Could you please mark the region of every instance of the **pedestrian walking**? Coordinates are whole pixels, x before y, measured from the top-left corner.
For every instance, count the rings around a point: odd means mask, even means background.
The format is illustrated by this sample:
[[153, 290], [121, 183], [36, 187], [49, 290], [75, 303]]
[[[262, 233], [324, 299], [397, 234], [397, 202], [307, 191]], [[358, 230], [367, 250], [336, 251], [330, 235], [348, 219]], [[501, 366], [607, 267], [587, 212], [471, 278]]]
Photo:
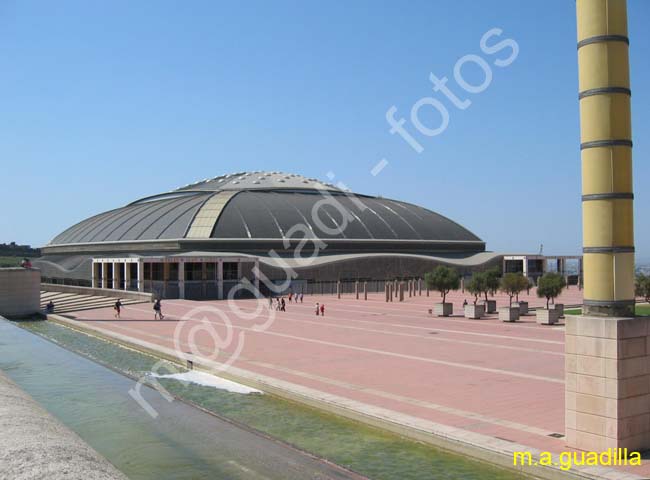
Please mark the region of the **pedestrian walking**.
[[325, 309], [325, 305], [323, 304], [321, 304], [320, 307], [321, 316], [324, 316]]
[[122, 306], [120, 299], [119, 299], [115, 302], [114, 307], [115, 312], [114, 314], [114, 318], [119, 319], [120, 319], [121, 310]]
[[156, 300], [153, 307], [154, 313], [155, 311], [154, 318], [155, 320], [159, 319], [160, 320], [164, 320], [164, 316], [162, 312], [162, 308], [160, 299], [156, 299]]
[[281, 311], [286, 311], [286, 305], [284, 297], [281, 300]]
[[304, 295], [302, 292], [300, 295], [300, 302], [302, 305], [303, 301]]
[[315, 309], [316, 316], [319, 316], [320, 312], [320, 306], [318, 302], [316, 302], [316, 311]]

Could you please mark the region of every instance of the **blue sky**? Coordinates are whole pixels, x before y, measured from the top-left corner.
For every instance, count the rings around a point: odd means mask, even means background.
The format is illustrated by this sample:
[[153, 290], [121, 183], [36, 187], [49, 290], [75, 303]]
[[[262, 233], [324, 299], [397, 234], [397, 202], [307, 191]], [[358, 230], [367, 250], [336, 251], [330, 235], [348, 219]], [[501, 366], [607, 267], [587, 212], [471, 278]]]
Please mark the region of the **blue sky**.
[[[0, 240], [41, 245], [78, 220], [136, 199], [219, 174], [250, 170], [279, 170], [325, 179], [329, 171], [355, 191], [413, 202], [442, 213], [471, 229], [487, 242], [488, 249], [503, 252], [536, 252], [542, 242], [547, 254], [576, 254], [581, 247], [579, 124], [574, 1], [466, 0], [316, 2], [312, 1], [183, 2], [163, 1], [60, 2], [0, 0], [0, 206]], [[644, 222], [650, 205], [647, 185], [650, 150], [650, 31], [650, 1], [629, 0], [634, 130], [636, 238], [638, 258], [650, 260], [650, 222]], [[435, 97], [449, 110], [449, 126], [432, 138], [419, 133], [409, 119], [412, 106], [423, 97]], [[463, 92], [453, 77], [457, 59], [472, 54], [486, 60], [493, 78], [486, 90], [475, 94]], [[494, 27], [504, 32], [488, 44], [509, 38], [518, 42], [519, 54], [511, 65], [499, 68], [493, 61], [509, 57], [510, 49], [489, 55], [480, 50], [480, 38]], [[392, 105], [424, 150], [418, 154], [397, 135], [391, 135], [384, 115]], [[472, 105], [461, 111], [431, 85], [429, 74], [449, 77], [448, 87]], [[486, 78], [476, 64], [468, 63], [461, 72], [468, 83], [478, 85]], [[440, 125], [440, 116], [425, 106], [420, 117], [425, 125]], [[389, 163], [376, 177], [369, 172], [384, 157]]]

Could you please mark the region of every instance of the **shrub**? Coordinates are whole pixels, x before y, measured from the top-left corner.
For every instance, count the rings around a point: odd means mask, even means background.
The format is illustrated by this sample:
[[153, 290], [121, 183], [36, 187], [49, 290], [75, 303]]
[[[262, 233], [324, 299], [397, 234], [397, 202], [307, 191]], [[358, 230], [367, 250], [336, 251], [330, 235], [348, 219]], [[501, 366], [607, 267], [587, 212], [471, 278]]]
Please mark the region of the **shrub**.
[[427, 287], [441, 293], [443, 303], [445, 303], [446, 295], [452, 290], [457, 290], [460, 285], [460, 277], [455, 269], [444, 266], [438, 266], [431, 272], [425, 273], [425, 283]]
[[483, 274], [485, 277], [485, 288], [484, 293], [486, 302], [488, 299], [488, 295], [494, 296], [500, 288], [500, 284], [501, 272], [498, 268], [493, 268], [484, 272]]
[[465, 287], [465, 288], [470, 294], [474, 295], [474, 304], [476, 304], [478, 300], [478, 297], [486, 291], [486, 274], [483, 272], [479, 273], [475, 272]]
[[562, 291], [566, 286], [565, 278], [561, 275], [553, 272], [548, 272], [538, 279], [537, 296], [541, 298], [546, 297], [546, 308], [549, 309], [549, 301], [560, 295]]
[[528, 279], [520, 273], [506, 273], [501, 279], [500, 286], [500, 290], [505, 293], [509, 296], [509, 304], [512, 308], [512, 301], [513, 297], [518, 296], [519, 293], [527, 288], [528, 283]]
[[650, 302], [650, 276], [642, 273], [636, 274], [635, 283], [635, 292], [636, 296], [644, 297], [645, 302]]

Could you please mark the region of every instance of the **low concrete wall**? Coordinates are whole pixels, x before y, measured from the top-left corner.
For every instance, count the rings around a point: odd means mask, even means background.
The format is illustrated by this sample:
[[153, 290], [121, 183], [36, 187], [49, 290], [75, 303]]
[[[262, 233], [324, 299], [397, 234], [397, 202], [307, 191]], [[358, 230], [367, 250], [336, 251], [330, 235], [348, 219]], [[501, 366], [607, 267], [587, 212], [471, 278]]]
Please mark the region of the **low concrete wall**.
[[13, 318], [28, 316], [39, 312], [40, 308], [40, 270], [36, 269], [14, 268], [2, 268], [0, 271], [0, 315]]
[[77, 286], [43, 283], [39, 287], [44, 291], [51, 292], [74, 293], [74, 294], [100, 296], [113, 297], [125, 299], [132, 299], [146, 301], [152, 301], [152, 293], [141, 292], [122, 290], [110, 289], [94, 288]]
[[61, 424], [4, 374], [0, 370], [0, 439], [0, 477], [8, 479], [46, 479], [50, 480], [69, 479], [126, 480], [125, 476], [84, 442], [81, 438]]

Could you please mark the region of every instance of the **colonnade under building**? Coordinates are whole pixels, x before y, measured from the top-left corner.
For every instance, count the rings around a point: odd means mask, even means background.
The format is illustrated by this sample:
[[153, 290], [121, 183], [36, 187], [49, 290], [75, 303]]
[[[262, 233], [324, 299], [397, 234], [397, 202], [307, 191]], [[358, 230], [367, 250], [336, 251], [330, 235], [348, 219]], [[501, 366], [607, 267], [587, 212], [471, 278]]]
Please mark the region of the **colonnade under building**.
[[220, 255], [203, 256], [185, 255], [117, 257], [93, 258], [92, 265], [92, 288], [99, 288], [136, 291], [153, 293], [155, 298], [178, 299], [225, 299], [234, 288], [233, 296], [237, 298], [253, 296], [259, 289], [259, 279], [255, 272], [259, 271], [259, 260], [255, 257]]

